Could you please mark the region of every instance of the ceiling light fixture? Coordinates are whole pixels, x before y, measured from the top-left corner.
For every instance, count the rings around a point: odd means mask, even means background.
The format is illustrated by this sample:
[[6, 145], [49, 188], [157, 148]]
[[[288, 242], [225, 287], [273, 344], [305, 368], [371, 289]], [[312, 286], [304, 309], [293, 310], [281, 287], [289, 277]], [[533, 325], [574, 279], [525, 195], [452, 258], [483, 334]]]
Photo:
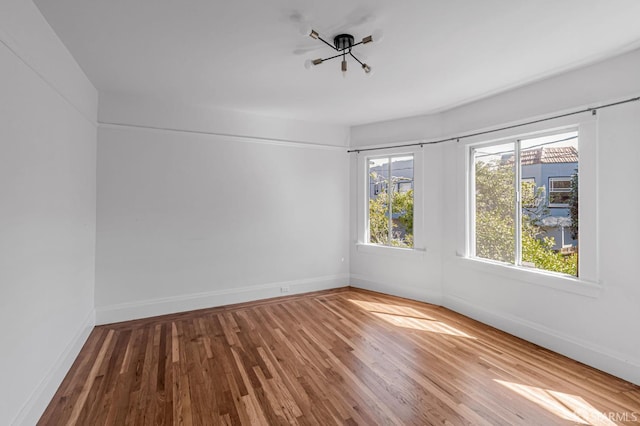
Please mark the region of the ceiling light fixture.
[[305, 63], [308, 68], [311, 65], [316, 66], [321, 64], [326, 61], [341, 57], [341, 71], [343, 72], [343, 76], [346, 76], [347, 68], [347, 55], [351, 57], [359, 64], [366, 74], [370, 74], [372, 71], [372, 67], [358, 59], [352, 52], [352, 48], [359, 45], [369, 43], [373, 41], [373, 36], [369, 35], [358, 42], [354, 44], [355, 38], [350, 34], [340, 34], [334, 37], [334, 41], [333, 45], [328, 42], [321, 37], [318, 32], [312, 29], [308, 34], [311, 38], [319, 40], [324, 43], [339, 54], [325, 58], [319, 58]]

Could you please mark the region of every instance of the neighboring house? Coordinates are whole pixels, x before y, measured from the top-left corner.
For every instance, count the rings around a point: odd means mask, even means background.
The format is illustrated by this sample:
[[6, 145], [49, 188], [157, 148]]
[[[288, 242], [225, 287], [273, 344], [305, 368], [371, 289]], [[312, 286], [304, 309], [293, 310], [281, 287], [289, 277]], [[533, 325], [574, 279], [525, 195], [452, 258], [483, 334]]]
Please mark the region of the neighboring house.
[[[392, 176], [393, 190], [399, 192], [404, 192], [413, 189], [413, 160], [398, 161], [393, 163]], [[369, 167], [369, 173], [374, 174], [377, 178], [371, 178], [369, 182], [369, 198], [371, 199], [376, 197], [381, 192], [386, 191], [387, 187], [388, 171], [388, 166]]]
[[542, 147], [522, 151], [521, 156], [522, 167], [521, 176], [522, 182], [530, 182], [535, 184], [535, 189], [544, 188], [544, 205], [547, 209], [541, 223], [542, 228], [546, 231], [547, 236], [554, 238], [556, 243], [553, 249], [570, 251], [572, 246], [577, 246], [577, 241], [571, 238], [570, 226], [571, 222], [569, 214], [569, 198], [571, 190], [571, 180], [573, 175], [577, 173], [578, 167], [578, 150], [574, 147]]

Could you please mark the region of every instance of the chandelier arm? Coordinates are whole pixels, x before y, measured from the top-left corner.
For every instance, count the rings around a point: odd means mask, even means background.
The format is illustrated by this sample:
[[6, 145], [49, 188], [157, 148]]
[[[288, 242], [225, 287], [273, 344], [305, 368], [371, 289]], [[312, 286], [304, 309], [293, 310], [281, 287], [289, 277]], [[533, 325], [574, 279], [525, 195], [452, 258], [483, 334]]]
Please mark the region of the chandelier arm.
[[349, 51], [349, 55], [354, 59], [362, 66], [364, 66], [364, 63], [362, 62], [350, 52]]
[[349, 50], [354, 47], [358, 45], [360, 45], [364, 43], [361, 41], [357, 43], [356, 43], [342, 49], [337, 49], [335, 50], [341, 51], [349, 49]]
[[326, 61], [337, 58], [343, 56], [343, 55], [344, 54], [340, 53], [334, 56], [322, 59], [322, 61]]
[[329, 43], [321, 37], [319, 35], [318, 38], [320, 40], [327, 45], [333, 49], [333, 50], [338, 51], [339, 51], [336, 47]]

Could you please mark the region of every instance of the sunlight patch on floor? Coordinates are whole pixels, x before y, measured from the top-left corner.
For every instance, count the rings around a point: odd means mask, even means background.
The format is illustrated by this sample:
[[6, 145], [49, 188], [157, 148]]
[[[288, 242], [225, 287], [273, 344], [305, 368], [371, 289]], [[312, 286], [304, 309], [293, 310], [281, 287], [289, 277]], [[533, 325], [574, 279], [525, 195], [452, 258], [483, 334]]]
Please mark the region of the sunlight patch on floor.
[[375, 316], [384, 320], [389, 323], [400, 327], [460, 337], [475, 339], [475, 337], [469, 335], [432, 317], [424, 314], [416, 309], [399, 305], [362, 301], [363, 300], [347, 299], [351, 302]]
[[494, 381], [552, 413], [560, 418], [574, 422], [578, 424], [607, 426], [617, 424], [586, 401], [582, 397], [552, 390], [494, 379]]
[[434, 320], [436, 319], [427, 315], [414, 308], [398, 305], [365, 301], [353, 299], [348, 299], [349, 301], [370, 312], [376, 312], [411, 317], [428, 320]]
[[400, 315], [387, 314], [379, 312], [369, 312], [373, 315], [384, 320], [393, 325], [405, 328], [442, 334], [473, 339], [475, 339], [475, 337], [469, 335], [448, 325], [438, 321], [421, 319], [412, 317], [408, 317]]

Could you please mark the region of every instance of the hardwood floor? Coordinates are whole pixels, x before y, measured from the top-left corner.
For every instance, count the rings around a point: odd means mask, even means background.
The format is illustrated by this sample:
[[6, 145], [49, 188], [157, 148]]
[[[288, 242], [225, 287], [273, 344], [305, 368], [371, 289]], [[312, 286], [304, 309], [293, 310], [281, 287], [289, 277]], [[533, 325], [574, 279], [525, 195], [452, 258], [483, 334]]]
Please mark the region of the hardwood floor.
[[640, 424], [640, 388], [629, 383], [455, 313], [444, 308], [351, 288], [165, 316], [96, 327], [38, 424], [47, 425], [119, 425], [334, 424], [471, 424], [475, 425]]

